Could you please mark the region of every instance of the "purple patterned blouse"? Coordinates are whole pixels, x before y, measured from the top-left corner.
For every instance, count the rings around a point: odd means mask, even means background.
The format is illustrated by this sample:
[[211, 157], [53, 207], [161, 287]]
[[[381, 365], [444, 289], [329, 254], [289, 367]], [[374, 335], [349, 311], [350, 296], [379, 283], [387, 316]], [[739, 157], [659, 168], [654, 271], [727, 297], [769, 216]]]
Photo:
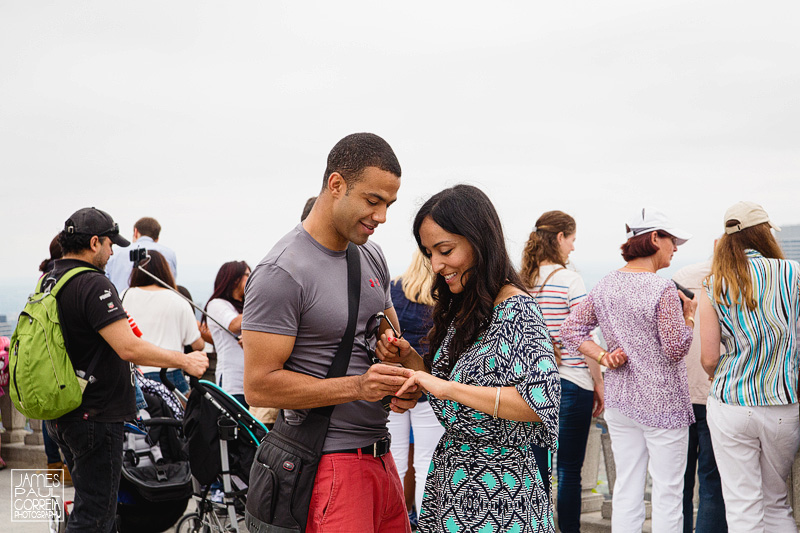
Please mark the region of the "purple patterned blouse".
[[610, 351], [621, 347], [628, 357], [628, 362], [617, 369], [608, 369], [605, 373], [605, 406], [615, 408], [628, 417], [647, 426], [668, 429], [687, 427], [695, 421], [688, 389], [687, 372], [684, 359], [692, 342], [692, 328], [685, 325], [679, 296], [673, 283], [653, 273], [641, 272], [622, 272], [614, 270], [603, 278], [593, 289], [584, 301], [573, 310], [561, 327], [562, 341], [570, 351], [577, 353], [578, 346], [590, 338], [591, 331], [599, 325]]

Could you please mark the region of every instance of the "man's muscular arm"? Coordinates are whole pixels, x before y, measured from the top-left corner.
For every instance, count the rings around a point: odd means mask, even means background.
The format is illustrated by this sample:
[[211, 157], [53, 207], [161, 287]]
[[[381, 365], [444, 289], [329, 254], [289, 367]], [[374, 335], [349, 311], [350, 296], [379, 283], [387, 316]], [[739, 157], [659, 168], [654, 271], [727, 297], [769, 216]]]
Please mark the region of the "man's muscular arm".
[[372, 365], [364, 375], [322, 379], [284, 369], [284, 365], [292, 352], [295, 340], [292, 336], [243, 330], [244, 358], [244, 387], [247, 404], [255, 406], [288, 409], [306, 409], [329, 405], [336, 405], [358, 400], [377, 401], [385, 396], [394, 394], [413, 372], [404, 368], [380, 364]]

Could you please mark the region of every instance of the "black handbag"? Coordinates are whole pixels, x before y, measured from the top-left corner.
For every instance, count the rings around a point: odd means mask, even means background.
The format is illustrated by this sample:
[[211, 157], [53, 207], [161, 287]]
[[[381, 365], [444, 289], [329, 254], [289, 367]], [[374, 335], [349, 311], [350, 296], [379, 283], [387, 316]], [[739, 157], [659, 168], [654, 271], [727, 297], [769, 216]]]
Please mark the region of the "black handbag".
[[[300, 425], [287, 425], [282, 410], [273, 428], [259, 446], [251, 468], [245, 515], [245, 524], [250, 533], [296, 533], [305, 531], [312, 492], [318, 466], [334, 406], [325, 406], [310, 410]], [[360, 253], [356, 245], [350, 243], [347, 250], [348, 302], [348, 324], [326, 378], [345, 376], [352, 350], [360, 300]]]

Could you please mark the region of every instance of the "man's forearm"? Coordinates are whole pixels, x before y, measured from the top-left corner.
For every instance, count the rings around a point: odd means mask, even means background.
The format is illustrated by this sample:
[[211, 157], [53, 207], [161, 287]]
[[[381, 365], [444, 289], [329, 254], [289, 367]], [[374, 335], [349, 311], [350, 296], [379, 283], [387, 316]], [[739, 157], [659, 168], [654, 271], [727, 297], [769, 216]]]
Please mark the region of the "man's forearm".
[[165, 349], [148, 342], [140, 339], [136, 339], [125, 354], [118, 354], [125, 360], [141, 366], [150, 366], [164, 368], [185, 368], [187, 355], [180, 352]]
[[287, 409], [308, 409], [322, 406], [342, 404], [360, 399], [358, 381], [361, 376], [349, 376], [323, 379], [283, 369], [279, 369], [269, 373], [257, 386], [246, 387], [246, 398], [249, 404], [254, 406]]

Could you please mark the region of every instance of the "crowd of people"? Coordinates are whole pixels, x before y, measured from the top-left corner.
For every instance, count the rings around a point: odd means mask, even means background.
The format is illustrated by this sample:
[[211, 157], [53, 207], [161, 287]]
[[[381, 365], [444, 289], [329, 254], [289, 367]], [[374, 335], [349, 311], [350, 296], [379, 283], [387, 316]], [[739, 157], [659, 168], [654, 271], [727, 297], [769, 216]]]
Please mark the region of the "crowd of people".
[[[727, 210], [711, 260], [679, 271], [674, 282], [658, 275], [690, 236], [657, 209], [641, 208], [626, 222], [621, 265], [587, 292], [580, 274], [569, 266], [578, 231], [572, 215], [548, 210], [536, 220], [517, 271], [508, 253], [497, 209], [477, 186], [455, 185], [432, 196], [420, 207], [410, 228], [418, 247], [406, 272], [392, 280], [381, 248], [371, 238], [400, 192], [401, 166], [388, 143], [374, 134], [353, 134], [342, 139], [330, 152], [319, 195], [309, 200], [300, 223], [279, 240], [252, 271], [245, 261], [226, 262], [219, 270], [201, 322], [177, 293], [175, 253], [159, 242], [160, 224], [149, 217], [136, 222], [131, 245], [108, 214], [90, 207], [72, 214], [56, 240], [61, 247], [41, 269], [51, 278], [84, 262], [100, 271], [75, 278], [59, 299], [67, 339], [82, 355], [69, 351], [76, 368], [84, 368], [95, 353], [101, 354], [98, 385], [89, 384], [82, 407], [45, 425], [70, 470], [77, 495], [69, 530], [110, 531], [121, 450], [121, 422], [135, 415], [134, 366], [156, 380], [162, 367], [179, 390], [190, 392], [183, 373], [200, 377], [207, 369], [206, 353], [216, 352], [215, 382], [246, 407], [270, 410], [280, 424], [300, 425], [311, 409], [334, 405], [308, 508], [306, 531], [406, 532], [415, 524], [422, 532], [555, 532], [580, 531], [581, 471], [593, 418], [604, 413], [616, 467], [612, 519], [613, 532], [642, 531], [646, 474], [652, 478], [652, 531], [796, 531], [785, 482], [800, 442], [797, 329], [800, 324], [800, 264], [785, 259], [771, 231], [778, 229], [761, 206], [743, 201]], [[326, 378], [348, 323], [348, 254], [357, 254], [361, 284], [352, 352], [344, 377]], [[94, 431], [107, 439], [86, 454], [86, 436]], [[136, 266], [128, 251], [147, 248], [149, 260]], [[693, 524], [694, 475], [700, 481], [697, 523]], [[551, 468], [556, 463], [557, 497], [551, 498]], [[141, 340], [133, 334], [127, 318], [139, 324]], [[47, 459], [60, 464], [57, 448]]]

